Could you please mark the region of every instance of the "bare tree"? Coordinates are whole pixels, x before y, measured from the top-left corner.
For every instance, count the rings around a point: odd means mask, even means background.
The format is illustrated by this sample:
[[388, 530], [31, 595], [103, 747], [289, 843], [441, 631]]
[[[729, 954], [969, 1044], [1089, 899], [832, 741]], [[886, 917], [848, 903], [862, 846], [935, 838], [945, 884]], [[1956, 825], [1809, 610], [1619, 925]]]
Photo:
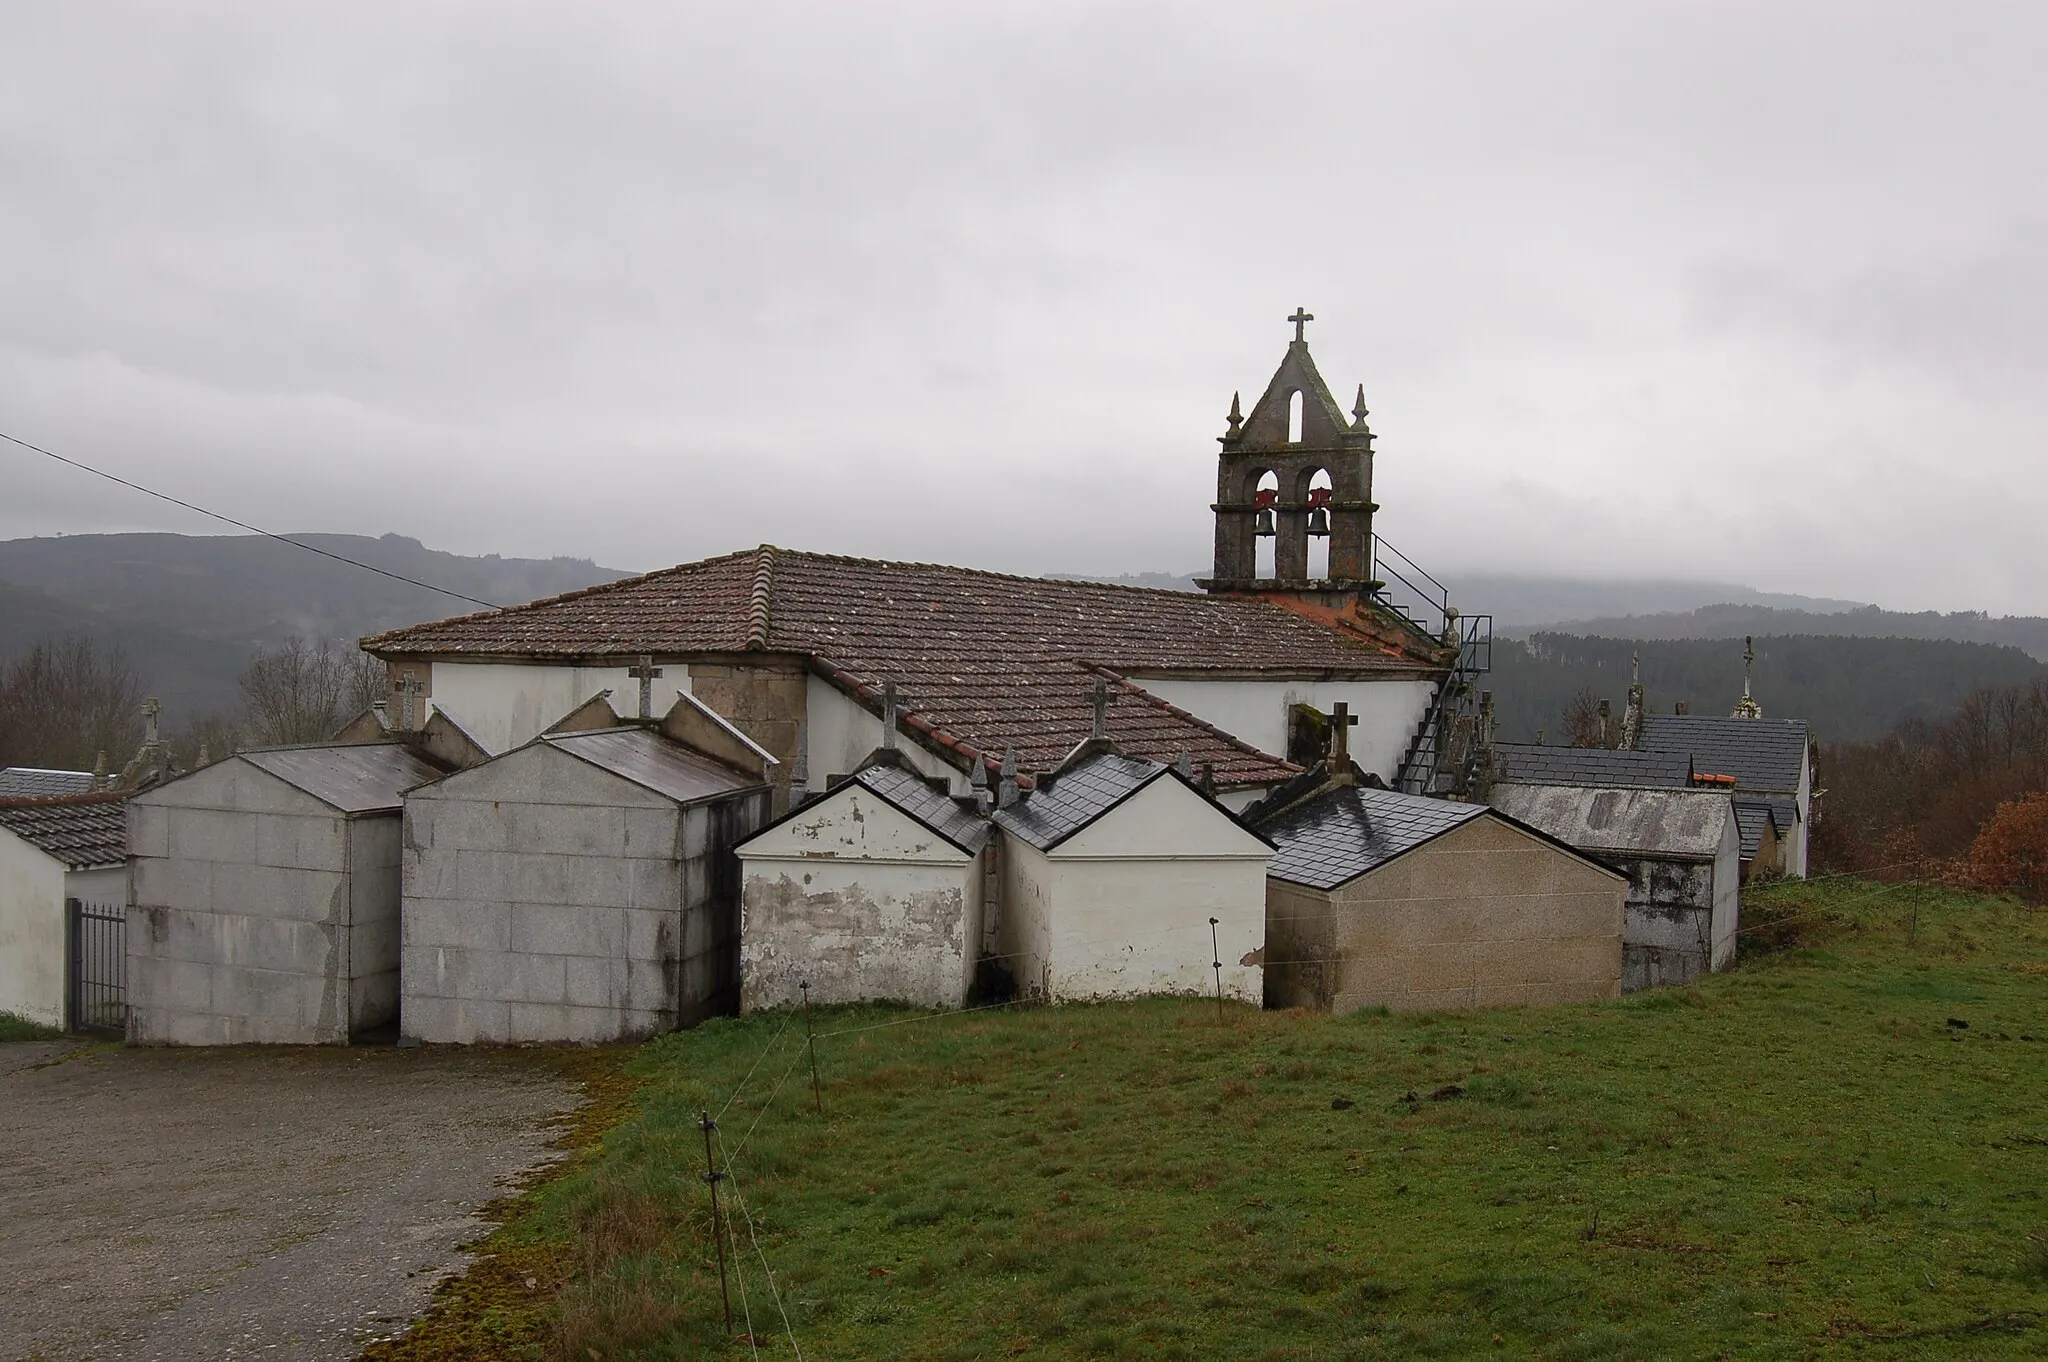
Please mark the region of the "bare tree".
[[39, 643], [0, 675], [0, 765], [21, 765], [88, 770], [103, 753], [116, 770], [141, 743], [143, 683], [117, 646], [103, 651], [87, 636], [75, 635]]
[[1580, 748], [1611, 748], [1618, 744], [1620, 724], [1615, 716], [1601, 714], [1602, 702], [1591, 689], [1581, 687], [1567, 703], [1561, 715], [1561, 733], [1569, 746]]
[[340, 723], [383, 693], [382, 665], [356, 649], [335, 647], [330, 641], [293, 637], [277, 648], [260, 652], [239, 680], [244, 700], [243, 729], [260, 745], [317, 742], [328, 738]]

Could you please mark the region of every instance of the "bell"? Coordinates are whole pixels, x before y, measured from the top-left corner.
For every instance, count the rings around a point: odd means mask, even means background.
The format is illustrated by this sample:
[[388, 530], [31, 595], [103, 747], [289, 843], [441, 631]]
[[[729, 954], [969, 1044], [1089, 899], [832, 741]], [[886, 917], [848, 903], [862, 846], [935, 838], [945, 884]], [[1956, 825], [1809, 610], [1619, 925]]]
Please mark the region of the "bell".
[[1311, 536], [1327, 536], [1331, 533], [1329, 510], [1324, 507], [1317, 507], [1311, 512], [1306, 533]]
[[1258, 510], [1255, 522], [1255, 534], [1261, 536], [1272, 536], [1276, 534], [1276, 520], [1274, 510], [1269, 507]]

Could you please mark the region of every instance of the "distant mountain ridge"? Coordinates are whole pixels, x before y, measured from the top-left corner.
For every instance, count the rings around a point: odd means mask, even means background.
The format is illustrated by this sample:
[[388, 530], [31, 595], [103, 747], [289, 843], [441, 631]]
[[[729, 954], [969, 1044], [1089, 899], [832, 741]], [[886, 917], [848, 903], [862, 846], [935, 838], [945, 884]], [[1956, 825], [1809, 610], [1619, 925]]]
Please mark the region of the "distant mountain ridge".
[[[46, 637], [82, 632], [104, 645], [121, 647], [152, 693], [164, 700], [173, 727], [205, 714], [232, 710], [239, 701], [236, 680], [254, 651], [295, 635], [347, 641], [392, 627], [481, 609], [470, 601], [384, 577], [265, 537], [114, 534], [0, 540], [0, 665], [21, 655]], [[432, 549], [408, 537], [308, 534], [290, 536], [317, 548], [487, 602], [515, 604], [631, 575], [581, 558], [526, 559], [460, 555]]]
[[2048, 618], [2023, 616], [1992, 617], [1981, 612], [1893, 612], [1869, 605], [1828, 613], [1723, 603], [1690, 610], [1578, 620], [1557, 627], [1581, 635], [1638, 639], [1729, 639], [1747, 636], [1821, 635], [1971, 642], [2019, 648], [2038, 660], [2048, 661]]

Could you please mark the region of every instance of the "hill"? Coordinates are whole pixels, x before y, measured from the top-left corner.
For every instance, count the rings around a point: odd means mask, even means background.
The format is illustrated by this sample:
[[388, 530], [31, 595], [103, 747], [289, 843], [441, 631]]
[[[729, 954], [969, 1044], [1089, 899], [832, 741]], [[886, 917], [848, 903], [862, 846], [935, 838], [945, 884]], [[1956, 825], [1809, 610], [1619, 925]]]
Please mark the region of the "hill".
[[2048, 618], [2021, 616], [1992, 617], [1982, 612], [1897, 612], [1866, 605], [1835, 612], [1725, 603], [1687, 610], [1575, 620], [1568, 627], [1573, 633], [1640, 639], [1727, 639], [1755, 635], [1823, 635], [1958, 641], [2015, 647], [2048, 662]]
[[[1678, 988], [1593, 1004], [1466, 1013], [1325, 1016], [1174, 999], [936, 1015], [868, 1008], [817, 1014], [821, 1110], [814, 1110], [802, 1020], [772, 1013], [713, 1022], [648, 1043], [628, 1063], [642, 1085], [628, 1115], [488, 1241], [478, 1269], [408, 1338], [370, 1348], [379, 1360], [448, 1356], [480, 1336], [509, 1357], [529, 1342], [562, 1359], [738, 1356], [724, 1328], [698, 1114], [714, 1115], [733, 1313], [764, 1358], [1586, 1358], [1890, 1356], [2040, 1357], [2048, 1278], [2040, 1188], [2048, 1093], [2044, 922], [2015, 903], [1839, 880], [1745, 894], [1746, 946], [1804, 933], [1812, 942]], [[1939, 1096], [1900, 1100], [1908, 1075]]]
[[[2043, 674], [2043, 664], [2012, 646], [1942, 640], [1795, 635], [1757, 637], [1753, 688], [1768, 717], [1806, 718], [1817, 741], [1830, 742], [1876, 738], [1902, 718], [1944, 716], [1976, 689], [2025, 682]], [[1629, 684], [1631, 653], [1639, 653], [1649, 708], [1667, 714], [1675, 701], [1688, 701], [1695, 713], [1729, 713], [1742, 690], [1741, 646], [1728, 640], [1611, 638], [1545, 631], [1523, 640], [1496, 639], [1492, 674], [1480, 684], [1494, 692], [1502, 739], [1532, 741], [1542, 729], [1556, 742], [1563, 708], [1581, 687], [1611, 701], [1619, 717]]]
[[[254, 650], [294, 635], [350, 641], [377, 630], [480, 608], [454, 596], [416, 587], [259, 536], [184, 536], [171, 533], [71, 536], [0, 541], [0, 665], [20, 655], [44, 638], [77, 631], [124, 651], [151, 691], [165, 701], [171, 726], [235, 705], [235, 680]], [[474, 557], [433, 550], [408, 537], [311, 534], [293, 537], [318, 548], [482, 600], [510, 605], [628, 575], [584, 560]]]

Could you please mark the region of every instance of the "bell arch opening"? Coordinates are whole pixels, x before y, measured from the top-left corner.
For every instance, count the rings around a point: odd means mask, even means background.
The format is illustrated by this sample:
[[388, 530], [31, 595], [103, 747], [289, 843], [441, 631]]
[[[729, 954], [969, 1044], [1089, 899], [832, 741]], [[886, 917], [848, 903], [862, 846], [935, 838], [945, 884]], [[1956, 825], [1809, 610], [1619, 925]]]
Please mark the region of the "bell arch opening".
[[1277, 507], [1279, 496], [1279, 479], [1273, 470], [1263, 470], [1253, 479], [1251, 500], [1255, 508], [1254, 525], [1254, 558], [1255, 578], [1262, 580], [1277, 580]]
[[1330, 577], [1329, 567], [1331, 540], [1331, 503], [1333, 496], [1333, 480], [1328, 470], [1319, 468], [1306, 475], [1300, 501], [1308, 508], [1307, 533], [1307, 574], [1310, 580], [1326, 580]]
[[1303, 439], [1303, 427], [1304, 395], [1299, 389], [1289, 394], [1288, 439], [1289, 444], [1300, 444]]

